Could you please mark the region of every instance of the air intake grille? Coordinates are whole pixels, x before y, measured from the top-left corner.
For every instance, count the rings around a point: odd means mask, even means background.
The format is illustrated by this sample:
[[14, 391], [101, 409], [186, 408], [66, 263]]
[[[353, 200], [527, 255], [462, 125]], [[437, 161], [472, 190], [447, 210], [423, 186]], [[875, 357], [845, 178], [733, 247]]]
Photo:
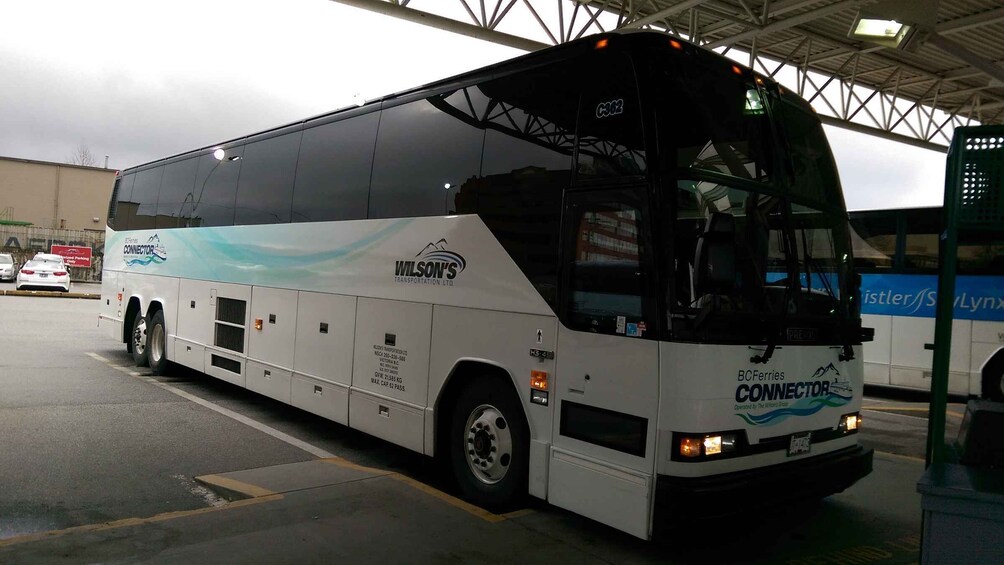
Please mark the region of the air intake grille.
[[215, 331], [215, 345], [238, 353], [243, 353], [245, 327], [246, 301], [220, 297], [217, 300]]
[[215, 343], [216, 346], [240, 353], [243, 353], [244, 332], [244, 327], [238, 327], [218, 323], [216, 324]]
[[220, 297], [217, 300], [216, 320], [238, 325], [242, 326], [244, 325], [246, 310], [246, 301]]
[[211, 365], [237, 374], [241, 374], [241, 363], [227, 358], [216, 355], [211, 355]]

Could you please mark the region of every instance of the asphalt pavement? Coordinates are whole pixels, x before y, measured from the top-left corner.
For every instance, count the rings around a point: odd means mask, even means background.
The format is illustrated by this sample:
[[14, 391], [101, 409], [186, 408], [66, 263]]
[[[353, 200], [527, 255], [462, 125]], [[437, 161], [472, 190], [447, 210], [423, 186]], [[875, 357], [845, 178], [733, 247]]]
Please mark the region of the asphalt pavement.
[[919, 558], [920, 504], [914, 486], [921, 473], [926, 420], [920, 404], [866, 399], [864, 442], [878, 447], [874, 473], [847, 491], [820, 502], [773, 508], [740, 508], [729, 518], [685, 524], [664, 520], [665, 513], [687, 514], [687, 509], [660, 509], [653, 542], [645, 542], [540, 502], [530, 501], [525, 509], [501, 517], [459, 501], [434, 461], [215, 379], [181, 369], [159, 378], [133, 367], [123, 347], [97, 327], [97, 301], [4, 295], [0, 300], [0, 468], [0, 563], [180, 562], [427, 562], [492, 563], [515, 562], [660, 562], [913, 563]]

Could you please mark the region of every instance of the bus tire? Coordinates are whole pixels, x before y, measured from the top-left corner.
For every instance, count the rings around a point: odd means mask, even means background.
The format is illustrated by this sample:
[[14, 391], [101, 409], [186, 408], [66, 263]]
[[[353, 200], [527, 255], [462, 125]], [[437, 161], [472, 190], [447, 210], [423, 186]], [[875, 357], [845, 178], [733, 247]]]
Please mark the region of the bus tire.
[[998, 354], [986, 364], [982, 372], [982, 398], [997, 402], [1004, 402], [1004, 354]]
[[527, 492], [529, 448], [529, 432], [520, 401], [509, 384], [498, 378], [478, 378], [466, 386], [460, 393], [454, 405], [448, 439], [449, 453], [453, 473], [463, 496], [472, 503], [494, 511], [505, 510], [517, 502]]
[[146, 318], [137, 313], [134, 319], [130, 340], [132, 357], [136, 366], [142, 367], [148, 365], [147, 343], [148, 339], [148, 328]]
[[159, 309], [152, 317], [149, 323], [146, 350], [148, 361], [152, 374], [157, 375], [161, 375], [165, 374], [168, 364], [166, 357], [166, 330], [163, 312]]

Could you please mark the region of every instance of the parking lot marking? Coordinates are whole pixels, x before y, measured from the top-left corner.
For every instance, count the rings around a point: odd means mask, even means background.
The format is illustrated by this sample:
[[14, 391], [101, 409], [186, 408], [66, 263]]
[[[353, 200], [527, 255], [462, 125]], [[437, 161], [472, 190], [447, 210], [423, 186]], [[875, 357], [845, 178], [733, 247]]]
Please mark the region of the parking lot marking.
[[[885, 413], [891, 413], [895, 415], [895, 412], [899, 411], [910, 412], [927, 412], [930, 408], [922, 407], [914, 407], [887, 406], [862, 406], [861, 410]], [[962, 419], [965, 415], [946, 409], [946, 415]], [[919, 418], [916, 416], [911, 416], [904, 414], [900, 414], [898, 415]]]
[[250, 498], [256, 498], [274, 495], [278, 493], [259, 486], [217, 475], [204, 475], [196, 477], [199, 482], [226, 490], [236, 492]]
[[115, 369], [142, 380], [234, 420], [235, 420], [320, 458], [327, 458], [336, 457], [336, 455], [243, 415], [191, 394], [136, 371], [131, 368], [113, 364], [111, 361], [90, 351], [87, 355]]
[[285, 498], [280, 493], [272, 495], [235, 501], [221, 506], [212, 506], [192, 510], [174, 511], [157, 514], [153, 516], [140, 518], [128, 518], [107, 522], [77, 526], [63, 529], [22, 535], [4, 539], [0, 539], [0, 548], [20, 544], [47, 540], [66, 535], [81, 533], [96, 532], [161, 522], [192, 516], [238, 508], [255, 504], [279, 500]]
[[875, 450], [876, 455], [892, 459], [896, 459], [905, 460], [913, 462], [927, 463], [923, 458], [887, 452]]
[[453, 506], [481, 519], [491, 523], [495, 523], [505, 521], [505, 517], [488, 511], [482, 508], [469, 503], [412, 478], [398, 473], [392, 473], [389, 477], [406, 484], [417, 490], [441, 500]]
[[324, 462], [355, 470], [372, 473], [378, 473], [406, 484], [424, 493], [439, 499], [453, 506], [491, 523], [495, 523], [506, 520], [510, 515], [499, 515], [469, 503], [424, 483], [402, 474], [357, 464], [340, 457], [322, 459]]
[[[88, 352], [88, 356], [107, 365], [112, 368], [170, 392], [265, 433], [314, 455], [326, 462], [368, 472], [381, 473], [450, 504], [471, 514], [492, 523], [504, 521], [505, 517], [476, 506], [416, 480], [396, 472], [389, 472], [359, 465], [238, 413], [222, 407], [136, 371], [131, 367], [116, 365], [110, 360], [96, 353]], [[264, 494], [252, 495], [261, 498], [269, 496], [271, 491], [252, 485], [241, 483], [244, 487]], [[222, 484], [222, 488], [229, 488], [238, 492], [248, 492]], [[207, 477], [198, 477], [201, 481]]]

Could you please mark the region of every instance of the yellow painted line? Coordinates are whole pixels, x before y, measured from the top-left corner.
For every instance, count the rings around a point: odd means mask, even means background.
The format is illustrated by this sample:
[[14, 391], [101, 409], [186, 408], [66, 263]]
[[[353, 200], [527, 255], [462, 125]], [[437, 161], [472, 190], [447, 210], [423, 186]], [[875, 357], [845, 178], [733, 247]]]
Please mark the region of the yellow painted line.
[[[305, 450], [318, 456], [321, 461], [360, 471], [389, 477], [409, 485], [421, 491], [480, 518], [493, 523], [506, 520], [505, 517], [495, 514], [399, 473], [358, 465], [341, 457], [335, 456], [325, 451], [315, 448]], [[160, 387], [194, 402], [220, 412], [225, 411], [225, 415], [258, 429], [265, 426], [244, 416], [222, 408], [210, 402], [160, 382], [155, 379], [143, 376], [129, 368], [116, 365], [106, 358], [93, 352], [89, 356], [129, 375], [139, 377], [145, 381]], [[266, 489], [215, 475], [199, 477], [202, 481], [209, 477], [222, 481], [232, 481], [232, 485], [219, 484], [222, 487], [245, 493], [255, 492], [260, 494], [249, 494], [249, 496], [261, 498], [275, 494]], [[311, 447], [306, 442], [298, 442]]]
[[359, 465], [341, 457], [331, 457], [319, 459], [323, 462], [336, 465], [341, 467], [359, 471], [366, 472], [382, 476], [394, 474], [394, 472], [376, 468]]
[[340, 457], [320, 459], [327, 463], [334, 464], [342, 467], [385, 476], [406, 484], [413, 488], [447, 503], [472, 515], [491, 523], [495, 523], [507, 520], [506, 516], [495, 514], [475, 505], [469, 503], [412, 478], [398, 473], [359, 465]]
[[257, 498], [275, 495], [275, 492], [256, 485], [254, 485], [218, 475], [206, 475], [195, 477], [196, 480], [206, 484], [237, 492], [245, 495], [251, 498]]
[[235, 501], [222, 506], [201, 508], [199, 509], [167, 512], [144, 518], [129, 518], [101, 523], [84, 525], [63, 529], [22, 535], [0, 540], [0, 548], [24, 543], [43, 541], [77, 533], [84, 533], [104, 531], [120, 528], [143, 525], [244, 507], [250, 505], [280, 500], [284, 497], [280, 494]]
[[505, 516], [498, 515], [450, 495], [414, 479], [397, 473], [389, 474], [388, 477], [404, 483], [418, 490], [443, 501], [453, 506], [481, 519], [491, 523], [501, 522], [506, 520]]
[[[930, 409], [922, 407], [907, 407], [885, 406], [864, 406], [860, 409], [865, 410], [883, 412], [895, 411], [918, 412], [926, 412]], [[963, 418], [963, 415], [953, 411], [946, 409], [946, 414], [959, 418]]]
[[909, 461], [914, 462], [926, 463], [925, 459], [916, 457], [892, 453], [889, 452], [875, 451], [875, 454], [884, 457], [892, 459], [896, 459], [905, 460]]
[[503, 514], [501, 515], [507, 519], [513, 519], [522, 517], [528, 515], [533, 514], [535, 511], [529, 508], [525, 508]]

